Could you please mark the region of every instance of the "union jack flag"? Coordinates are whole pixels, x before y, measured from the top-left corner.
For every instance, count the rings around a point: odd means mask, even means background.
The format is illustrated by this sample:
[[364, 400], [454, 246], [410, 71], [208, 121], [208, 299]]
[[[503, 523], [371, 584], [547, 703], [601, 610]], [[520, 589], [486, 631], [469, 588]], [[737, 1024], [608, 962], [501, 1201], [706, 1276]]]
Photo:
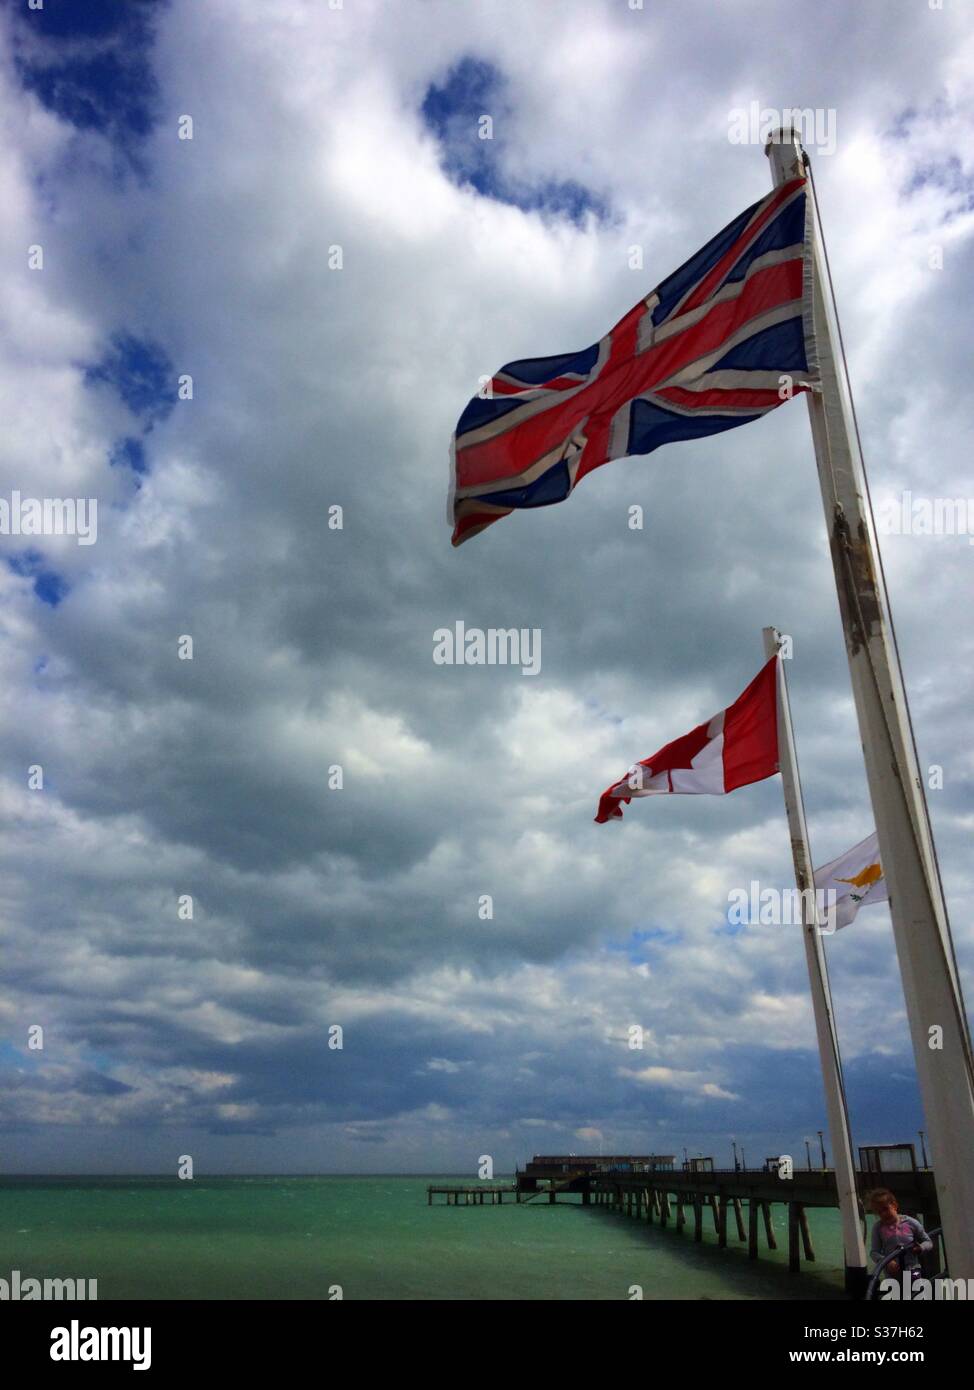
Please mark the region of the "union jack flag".
[[605, 337], [582, 352], [508, 363], [465, 408], [453, 437], [453, 544], [457, 546], [515, 509], [540, 507], [564, 500], [583, 476], [612, 459], [650, 452], [671, 441], [704, 437], [752, 421], [817, 380], [811, 297], [810, 206], [803, 177], [786, 183], [747, 209], [623, 317]]

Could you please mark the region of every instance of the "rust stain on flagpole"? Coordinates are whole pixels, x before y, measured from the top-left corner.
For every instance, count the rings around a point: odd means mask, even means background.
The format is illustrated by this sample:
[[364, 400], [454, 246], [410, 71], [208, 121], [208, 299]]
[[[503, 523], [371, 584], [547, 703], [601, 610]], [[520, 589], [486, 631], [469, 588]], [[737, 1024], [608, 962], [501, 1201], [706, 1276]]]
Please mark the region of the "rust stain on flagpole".
[[872, 561], [872, 547], [863, 520], [859, 522], [857, 535], [853, 537], [841, 505], [836, 503], [831, 540], [834, 552], [842, 559], [841, 569], [849, 612], [848, 648], [853, 655], [868, 644], [870, 636], [881, 628], [882, 614], [875, 571]]

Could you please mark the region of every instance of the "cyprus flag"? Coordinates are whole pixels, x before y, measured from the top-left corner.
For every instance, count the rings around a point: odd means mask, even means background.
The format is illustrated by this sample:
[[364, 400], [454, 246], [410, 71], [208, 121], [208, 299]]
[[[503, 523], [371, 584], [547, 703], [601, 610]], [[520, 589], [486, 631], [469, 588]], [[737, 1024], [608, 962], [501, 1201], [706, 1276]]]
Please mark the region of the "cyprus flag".
[[838, 858], [814, 871], [815, 889], [836, 891], [836, 929], [846, 926], [853, 920], [860, 907], [888, 900], [887, 885], [880, 862], [877, 836], [875, 832]]

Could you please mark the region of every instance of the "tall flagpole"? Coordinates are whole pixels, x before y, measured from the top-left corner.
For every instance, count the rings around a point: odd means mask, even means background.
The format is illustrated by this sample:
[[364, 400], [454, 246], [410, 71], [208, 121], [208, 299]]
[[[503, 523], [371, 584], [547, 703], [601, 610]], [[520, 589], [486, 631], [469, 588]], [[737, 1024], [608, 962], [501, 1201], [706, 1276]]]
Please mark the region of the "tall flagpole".
[[[951, 1276], [974, 1279], [974, 1058], [898, 657], [848, 383], [839, 366], [841, 343], [822, 240], [812, 177], [806, 185], [813, 210], [814, 316], [821, 385], [807, 399], [846, 648], [882, 864], [888, 882], [892, 923], [927, 1130], [930, 1137], [939, 1208]], [[771, 136], [767, 148], [775, 185], [811, 172], [796, 133], [782, 130]]]
[[[855, 1167], [839, 1051], [825, 956], [816, 907], [813, 870], [800, 783], [784, 663], [780, 656], [777, 665], [777, 703], [778, 753], [797, 889], [801, 896], [802, 928], [834, 1161], [835, 1180], [842, 1223], [846, 1292], [853, 1297], [864, 1297], [868, 1277], [866, 1253], [859, 1217]], [[779, 654], [780, 635], [774, 627], [763, 629], [766, 659]]]

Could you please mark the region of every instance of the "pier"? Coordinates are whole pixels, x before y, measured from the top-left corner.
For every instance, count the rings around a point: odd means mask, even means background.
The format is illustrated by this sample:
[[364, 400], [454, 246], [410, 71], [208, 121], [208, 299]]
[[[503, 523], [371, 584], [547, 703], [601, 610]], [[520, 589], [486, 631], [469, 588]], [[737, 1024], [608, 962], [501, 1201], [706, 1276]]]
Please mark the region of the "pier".
[[[602, 1173], [588, 1179], [588, 1199], [637, 1220], [657, 1221], [662, 1228], [672, 1223], [677, 1231], [691, 1230], [694, 1242], [702, 1241], [705, 1218], [712, 1222], [719, 1248], [726, 1248], [732, 1233], [740, 1244], [746, 1243], [749, 1258], [758, 1259], [761, 1235], [768, 1250], [779, 1248], [774, 1221], [774, 1205], [784, 1204], [787, 1210], [786, 1233], [789, 1271], [799, 1273], [802, 1259], [813, 1263], [815, 1256], [806, 1214], [809, 1208], [838, 1206], [834, 1169], [795, 1171], [792, 1178], [779, 1178], [776, 1169], [754, 1171], [698, 1169], [684, 1172]], [[894, 1191], [902, 1213], [919, 1217], [927, 1229], [940, 1226], [933, 1171], [880, 1174], [861, 1170], [856, 1172], [860, 1204], [870, 1189], [881, 1185]], [[865, 1234], [869, 1215], [862, 1213]]]
[[484, 1183], [473, 1185], [428, 1185], [427, 1190], [428, 1205], [433, 1205], [435, 1196], [445, 1196], [447, 1205], [502, 1205], [506, 1195], [510, 1200], [520, 1201], [520, 1194], [515, 1183], [501, 1185]]
[[[520, 1205], [540, 1200], [553, 1204], [568, 1196], [583, 1204], [604, 1206], [612, 1213], [685, 1232], [696, 1242], [703, 1242], [705, 1225], [711, 1224], [720, 1249], [733, 1241], [747, 1249], [749, 1259], [758, 1259], [762, 1242], [768, 1251], [780, 1248], [773, 1208], [784, 1204], [787, 1216], [780, 1237], [787, 1243], [789, 1271], [798, 1274], [804, 1261], [816, 1261], [807, 1215], [808, 1208], [838, 1207], [835, 1173], [832, 1168], [793, 1169], [790, 1177], [779, 1176], [778, 1159], [767, 1159], [762, 1169], [714, 1169], [712, 1159], [692, 1159], [677, 1169], [672, 1155], [588, 1156], [535, 1156], [510, 1184], [429, 1185], [428, 1205], [440, 1194], [451, 1205], [502, 1204], [505, 1196]], [[917, 1216], [928, 1230], [941, 1226], [933, 1169], [912, 1167], [894, 1170], [870, 1166], [858, 1168], [856, 1176], [864, 1233], [870, 1218], [861, 1206], [869, 1191], [882, 1185], [895, 1193], [902, 1214]], [[875, 1147], [861, 1153], [870, 1157], [878, 1152]]]

